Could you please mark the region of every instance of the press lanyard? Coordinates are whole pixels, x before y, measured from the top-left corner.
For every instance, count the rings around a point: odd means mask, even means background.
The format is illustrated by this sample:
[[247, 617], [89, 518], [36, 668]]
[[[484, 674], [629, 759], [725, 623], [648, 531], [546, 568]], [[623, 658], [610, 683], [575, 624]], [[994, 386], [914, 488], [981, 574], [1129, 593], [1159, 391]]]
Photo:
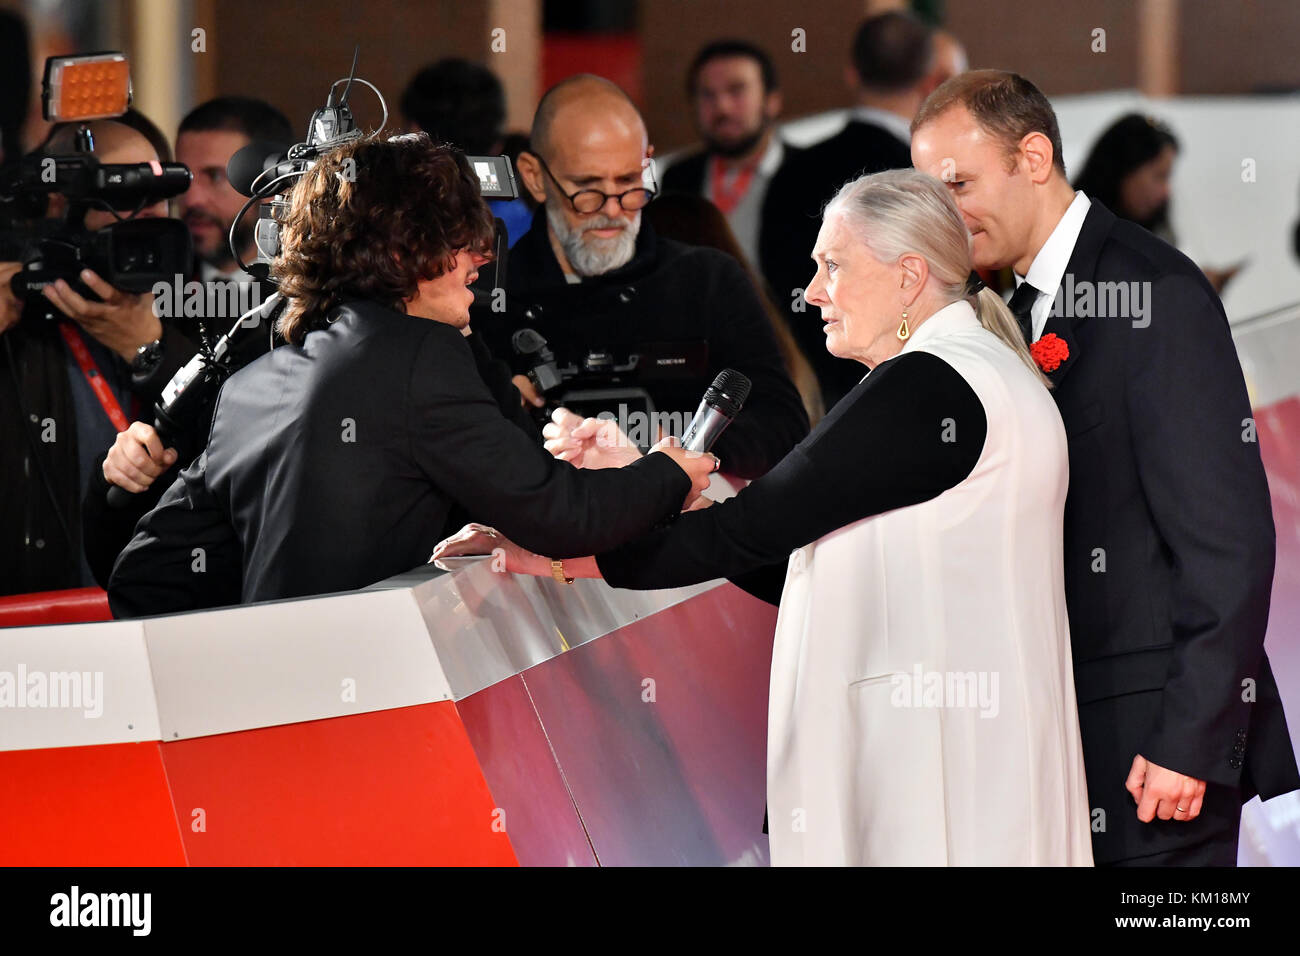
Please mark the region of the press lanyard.
[[89, 385], [95, 394], [107, 416], [118, 432], [126, 431], [129, 423], [80, 334], [69, 321], [61, 320], [58, 324], [59, 331]]
[[716, 157], [712, 160], [712, 181], [711, 185], [713, 202], [725, 215], [729, 215], [748, 191], [761, 157], [741, 168], [736, 174], [730, 186], [728, 186], [726, 172], [722, 160]]

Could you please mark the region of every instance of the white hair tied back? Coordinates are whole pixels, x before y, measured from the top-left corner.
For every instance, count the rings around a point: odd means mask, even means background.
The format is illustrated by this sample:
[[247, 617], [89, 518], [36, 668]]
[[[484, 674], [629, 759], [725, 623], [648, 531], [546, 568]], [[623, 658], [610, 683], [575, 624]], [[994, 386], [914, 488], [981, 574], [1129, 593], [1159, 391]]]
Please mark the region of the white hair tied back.
[[971, 297], [981, 324], [1012, 349], [1043, 383], [1048, 383], [1026, 348], [1018, 323], [999, 295], [986, 287], [973, 270], [969, 235], [962, 217], [945, 184], [926, 173], [910, 168], [884, 171], [862, 177], [843, 186], [826, 207], [823, 215], [842, 214], [875, 258], [886, 263], [897, 262], [905, 253], [924, 257], [945, 303]]

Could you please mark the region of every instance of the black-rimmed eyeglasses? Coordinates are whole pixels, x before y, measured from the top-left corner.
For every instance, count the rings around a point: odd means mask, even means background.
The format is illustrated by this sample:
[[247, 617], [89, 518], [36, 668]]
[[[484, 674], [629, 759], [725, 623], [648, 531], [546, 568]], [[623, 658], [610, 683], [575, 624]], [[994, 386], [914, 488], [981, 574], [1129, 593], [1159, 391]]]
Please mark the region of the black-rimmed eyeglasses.
[[534, 156], [565, 198], [570, 202], [575, 212], [585, 215], [595, 213], [602, 209], [608, 200], [612, 198], [617, 200], [623, 210], [634, 211], [644, 208], [657, 194], [657, 189], [643, 186], [630, 189], [618, 194], [610, 194], [594, 189], [581, 189], [571, 194], [565, 192], [565, 188], [550, 169], [546, 162], [540, 155], [529, 151], [530, 155]]

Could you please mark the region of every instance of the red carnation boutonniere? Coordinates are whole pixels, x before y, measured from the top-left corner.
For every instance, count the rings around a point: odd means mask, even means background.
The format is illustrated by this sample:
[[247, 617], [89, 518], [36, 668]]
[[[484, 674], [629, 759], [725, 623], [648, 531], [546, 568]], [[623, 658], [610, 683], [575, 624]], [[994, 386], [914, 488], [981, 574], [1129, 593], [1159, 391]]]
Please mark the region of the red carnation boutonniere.
[[1069, 349], [1066, 342], [1054, 333], [1048, 333], [1030, 345], [1031, 357], [1044, 373], [1050, 373], [1056, 371], [1069, 356]]

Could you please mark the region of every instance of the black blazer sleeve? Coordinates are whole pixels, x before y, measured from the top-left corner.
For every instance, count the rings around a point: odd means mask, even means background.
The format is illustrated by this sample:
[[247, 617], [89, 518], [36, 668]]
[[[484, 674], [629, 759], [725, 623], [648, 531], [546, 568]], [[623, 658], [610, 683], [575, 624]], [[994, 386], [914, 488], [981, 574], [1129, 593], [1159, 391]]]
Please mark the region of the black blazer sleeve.
[[182, 612], [196, 608], [239, 604], [242, 590], [242, 548], [226, 512], [208, 489], [205, 476], [207, 461], [206, 452], [182, 472], [177, 480], [165, 491], [157, 507], [140, 519], [136, 534], [118, 558], [107, 588], [110, 608], [115, 618]]
[[726, 256], [715, 301], [727, 304], [721, 314], [715, 316], [709, 339], [710, 364], [714, 369], [733, 368], [746, 374], [752, 381], [752, 391], [740, 413], [711, 450], [720, 457], [727, 472], [745, 478], [755, 478], [766, 473], [808, 433], [809, 423], [802, 401], [785, 368], [778, 349], [768, 313], [752, 281], [736, 261]]
[[111, 508], [108, 503], [108, 493], [113, 486], [104, 478], [102, 468], [107, 452], [96, 458], [82, 505], [82, 539], [88, 565], [97, 583], [106, 589], [117, 557], [130, 541], [140, 518], [158, 504], [163, 494], [180, 474], [181, 466], [178, 462], [158, 477], [148, 489], [131, 497], [129, 504], [121, 508]]
[[1132, 453], [1161, 542], [1172, 554], [1175, 576], [1170, 593], [1174, 654], [1163, 696], [1163, 712], [1140, 751], [1147, 761], [1195, 777], [1236, 787], [1239, 775], [1229, 763], [1240, 730], [1243, 745], [1251, 707], [1245, 681], [1259, 682], [1274, 563], [1275, 537], [1269, 493], [1244, 384], [1226, 318], [1207, 284], [1198, 276], [1174, 274], [1152, 283], [1149, 326], [1131, 329], [1125, 396], [1132, 428]]
[[[436, 486], [478, 521], [491, 525], [528, 550], [556, 558], [575, 557], [606, 549], [644, 532], [680, 508], [691, 487], [687, 475], [666, 455], [652, 454], [622, 469], [584, 471], [553, 458], [519, 426], [507, 420], [472, 363], [422, 354], [415, 363], [415, 369], [441, 368], [443, 374], [411, 377], [408, 424], [412, 458]], [[420, 350], [465, 349], [469, 347], [460, 335], [429, 334]]]
[[[983, 406], [965, 380], [940, 357], [917, 351], [883, 362], [771, 472], [747, 486], [735, 498], [702, 510], [682, 514], [669, 526], [596, 558], [602, 574], [612, 586], [644, 589], [682, 586], [719, 577], [736, 577], [766, 565], [784, 562], [792, 550], [808, 544], [841, 527], [882, 512], [930, 500], [965, 479], [980, 457], [988, 428]], [[955, 421], [955, 441], [945, 441], [944, 419]]]

